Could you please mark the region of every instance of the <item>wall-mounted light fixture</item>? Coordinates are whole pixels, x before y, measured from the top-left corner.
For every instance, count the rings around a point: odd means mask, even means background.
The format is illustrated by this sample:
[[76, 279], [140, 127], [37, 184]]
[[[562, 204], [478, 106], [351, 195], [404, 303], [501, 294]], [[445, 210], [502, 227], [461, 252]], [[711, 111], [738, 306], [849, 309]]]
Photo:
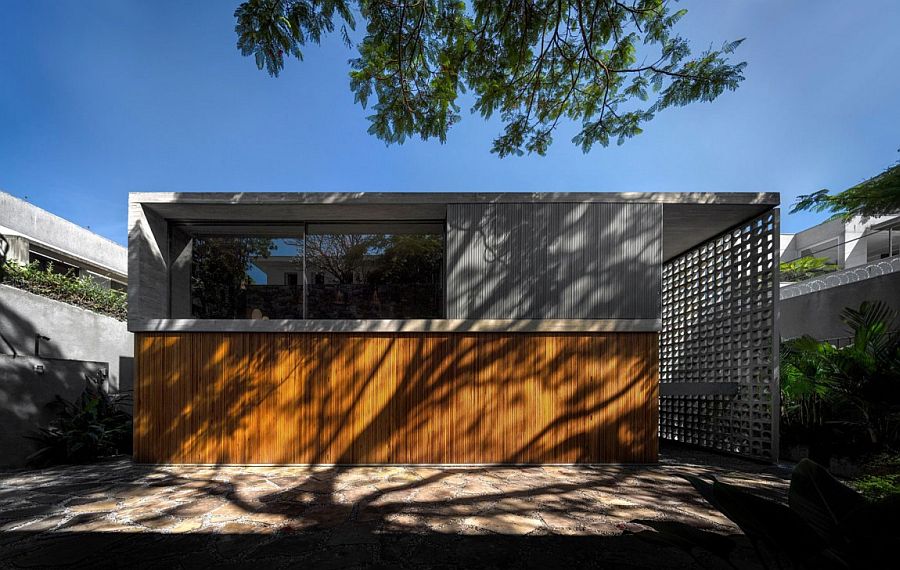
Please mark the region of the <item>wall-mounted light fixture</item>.
[[38, 333], [35, 333], [34, 348], [34, 356], [40, 356], [40, 345], [41, 341], [50, 341], [51, 339]]

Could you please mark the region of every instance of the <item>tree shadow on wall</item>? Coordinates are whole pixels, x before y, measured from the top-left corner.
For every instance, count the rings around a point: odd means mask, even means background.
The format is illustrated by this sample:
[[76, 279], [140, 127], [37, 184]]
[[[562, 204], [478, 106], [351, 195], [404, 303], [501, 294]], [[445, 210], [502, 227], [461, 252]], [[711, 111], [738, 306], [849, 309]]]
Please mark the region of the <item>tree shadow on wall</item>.
[[[421, 457], [463, 455], [475, 462], [538, 463], [561, 457], [566, 461], [653, 461], [656, 455], [654, 389], [655, 359], [641, 356], [656, 335], [595, 335], [589, 340], [550, 334], [536, 346], [527, 336], [423, 334], [407, 335], [161, 335], [149, 335], [136, 352], [142, 381], [138, 391], [138, 453], [166, 462], [229, 463], [243, 457], [263, 463], [327, 463], [422, 462]], [[644, 567], [664, 562], [671, 567], [697, 567], [691, 556], [666, 548], [656, 548], [622, 531], [645, 532], [627, 521], [648, 517], [649, 510], [677, 519], [694, 520], [673, 504], [697, 510], [706, 508], [689, 486], [654, 467], [605, 466], [564, 471], [540, 467], [420, 468], [407, 469], [334, 466], [291, 468], [170, 467], [125, 464], [92, 468], [73, 479], [69, 470], [38, 472], [39, 498], [15, 501], [0, 482], [0, 498], [16, 508], [3, 508], [0, 547], [7, 544], [11, 562], [24, 565], [63, 564], [102, 566], [109, 561], [177, 565], [271, 561], [276, 564], [428, 566], [553, 567], [558, 565]], [[29, 529], [29, 521], [58, 516], [68, 512], [49, 533]], [[649, 486], [617, 497], [622, 485], [643, 478]], [[465, 404], [478, 413], [455, 416], [447, 410]], [[536, 394], [553, 395], [546, 406], [533, 407]], [[156, 531], [146, 535], [118, 532], [124, 527]]]

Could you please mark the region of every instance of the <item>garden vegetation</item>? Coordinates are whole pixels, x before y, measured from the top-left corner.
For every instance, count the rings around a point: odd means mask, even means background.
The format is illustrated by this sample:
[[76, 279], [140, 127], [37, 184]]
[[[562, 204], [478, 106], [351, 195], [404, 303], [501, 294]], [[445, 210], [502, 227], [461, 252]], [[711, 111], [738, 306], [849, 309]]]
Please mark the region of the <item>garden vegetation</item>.
[[127, 319], [127, 297], [126, 293], [101, 286], [89, 277], [84, 276], [78, 277], [53, 271], [52, 267], [42, 268], [36, 263], [22, 265], [7, 261], [0, 265], [0, 282], [45, 297], [67, 303], [123, 321]]

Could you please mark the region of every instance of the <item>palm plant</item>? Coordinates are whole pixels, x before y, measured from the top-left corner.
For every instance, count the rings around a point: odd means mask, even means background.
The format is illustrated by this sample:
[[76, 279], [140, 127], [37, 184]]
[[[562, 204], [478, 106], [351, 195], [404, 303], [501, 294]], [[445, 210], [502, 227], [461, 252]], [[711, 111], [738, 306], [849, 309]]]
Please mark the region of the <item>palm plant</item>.
[[883, 302], [864, 302], [858, 309], [846, 308], [840, 316], [852, 335], [852, 342], [847, 346], [838, 348], [827, 342], [821, 342], [807, 336], [785, 342], [783, 349], [782, 385], [784, 422], [786, 428], [824, 436], [831, 440], [842, 434], [849, 436], [849, 443], [863, 443], [870, 447], [892, 446], [897, 443], [900, 424], [900, 338], [896, 326], [896, 313]]

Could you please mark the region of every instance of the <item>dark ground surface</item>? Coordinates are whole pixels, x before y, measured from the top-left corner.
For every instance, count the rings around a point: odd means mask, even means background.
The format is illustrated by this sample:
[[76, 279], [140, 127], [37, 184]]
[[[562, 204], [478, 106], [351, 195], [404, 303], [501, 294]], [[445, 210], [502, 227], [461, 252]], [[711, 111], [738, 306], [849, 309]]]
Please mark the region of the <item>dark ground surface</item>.
[[[790, 470], [679, 447], [664, 447], [659, 465], [641, 466], [440, 468], [432, 467], [358, 467], [350, 468], [141, 466], [123, 458], [91, 466], [73, 466], [39, 470], [0, 471], [0, 567], [5, 568], [346, 568], [369, 567], [398, 568], [724, 568], [703, 551], [691, 555], [653, 542], [653, 532], [633, 521], [650, 519], [678, 521], [723, 534], [740, 534], [729, 521], [708, 506], [679, 475], [713, 475], [783, 500]], [[740, 567], [755, 568], [751, 550], [743, 538], [734, 562]]]

